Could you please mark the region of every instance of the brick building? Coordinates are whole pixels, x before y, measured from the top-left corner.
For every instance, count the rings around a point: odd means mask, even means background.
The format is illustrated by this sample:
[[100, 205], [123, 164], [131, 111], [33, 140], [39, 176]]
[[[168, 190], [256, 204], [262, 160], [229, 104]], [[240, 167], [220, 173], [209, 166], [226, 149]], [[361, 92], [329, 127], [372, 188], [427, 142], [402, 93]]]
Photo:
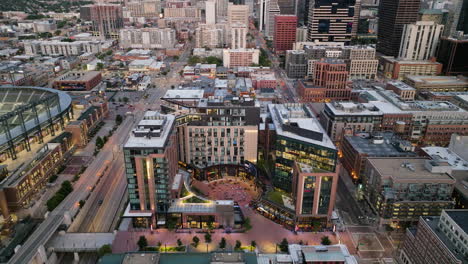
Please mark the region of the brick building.
[[54, 80], [52, 86], [56, 89], [60, 90], [73, 91], [88, 91], [92, 89], [101, 83], [102, 79], [101, 73], [97, 71], [86, 71], [88, 72], [80, 71], [72, 71], [64, 74]]
[[284, 54], [288, 50], [292, 49], [296, 39], [297, 17], [293, 15], [276, 15], [274, 18], [274, 29], [273, 46], [276, 54]]
[[351, 89], [349, 86], [347, 66], [343, 60], [327, 59], [323, 59], [319, 61], [315, 61], [312, 70], [312, 81], [300, 81], [298, 84], [298, 91], [302, 101], [305, 102], [321, 102], [333, 100], [349, 100], [351, 95]]

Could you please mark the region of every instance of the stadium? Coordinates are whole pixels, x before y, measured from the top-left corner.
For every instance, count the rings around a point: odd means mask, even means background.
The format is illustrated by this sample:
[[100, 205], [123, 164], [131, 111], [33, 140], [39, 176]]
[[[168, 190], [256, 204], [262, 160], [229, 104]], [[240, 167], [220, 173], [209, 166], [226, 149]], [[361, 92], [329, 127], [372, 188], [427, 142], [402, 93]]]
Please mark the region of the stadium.
[[0, 88], [0, 163], [8, 159], [16, 159], [18, 153], [24, 150], [31, 151], [31, 145], [35, 143], [43, 143], [46, 136], [54, 136], [56, 131], [62, 130], [66, 122], [70, 120], [72, 114], [72, 101], [70, 96], [65, 92], [60, 91], [48, 88], [36, 87], [25, 87], [4, 86]]

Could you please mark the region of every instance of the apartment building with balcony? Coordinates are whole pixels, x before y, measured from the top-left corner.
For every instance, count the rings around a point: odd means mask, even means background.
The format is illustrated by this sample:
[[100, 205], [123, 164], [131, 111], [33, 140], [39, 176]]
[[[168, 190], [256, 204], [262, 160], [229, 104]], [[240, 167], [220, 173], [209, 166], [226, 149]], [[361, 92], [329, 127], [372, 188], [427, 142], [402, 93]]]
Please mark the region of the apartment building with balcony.
[[177, 118], [177, 126], [179, 142], [179, 160], [198, 169], [202, 179], [210, 176], [209, 172], [211, 167], [223, 167], [230, 166], [235, 167], [249, 162], [256, 163], [257, 159], [258, 131], [258, 125], [260, 121], [260, 107], [257, 101], [251, 98], [245, 97], [226, 97], [224, 98], [203, 98], [199, 100], [197, 105], [192, 107], [187, 111], [181, 113]]
[[379, 224], [394, 224], [402, 222], [414, 222], [418, 221], [419, 217], [434, 216], [439, 216], [444, 209], [450, 209], [454, 207], [454, 202], [452, 198], [452, 194], [456, 180], [447, 173], [448, 167], [443, 164], [435, 163], [431, 160], [426, 158], [407, 158], [368, 158], [364, 179], [366, 187], [364, 193], [370, 204], [378, 214], [379, 218]]
[[175, 116], [171, 115], [165, 115], [152, 111], [148, 111], [132, 131], [123, 147], [126, 176], [128, 184], [129, 203], [124, 216], [132, 218], [134, 226], [148, 227], [151, 225], [156, 226], [158, 221], [165, 221], [167, 213], [171, 203], [171, 199], [177, 198], [178, 191], [172, 189], [176, 180], [176, 175], [178, 171], [178, 161], [177, 152], [178, 144], [175, 126]]

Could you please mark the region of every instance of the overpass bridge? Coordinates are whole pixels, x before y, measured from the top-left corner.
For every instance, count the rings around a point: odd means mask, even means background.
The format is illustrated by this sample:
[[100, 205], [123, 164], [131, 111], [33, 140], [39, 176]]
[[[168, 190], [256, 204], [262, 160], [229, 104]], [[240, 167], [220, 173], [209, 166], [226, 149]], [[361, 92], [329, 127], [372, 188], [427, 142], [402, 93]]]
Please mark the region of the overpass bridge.
[[62, 253], [73, 253], [92, 252], [96, 252], [103, 246], [108, 244], [112, 245], [115, 238], [115, 233], [59, 233], [48, 241], [45, 246], [46, 249], [51, 252]]

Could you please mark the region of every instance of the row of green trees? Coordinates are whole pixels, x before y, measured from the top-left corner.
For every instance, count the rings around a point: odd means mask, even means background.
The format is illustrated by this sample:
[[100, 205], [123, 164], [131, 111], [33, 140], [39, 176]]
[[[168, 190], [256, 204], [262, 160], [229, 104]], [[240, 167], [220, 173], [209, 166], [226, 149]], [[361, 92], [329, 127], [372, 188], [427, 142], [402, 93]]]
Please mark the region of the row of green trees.
[[[140, 236], [137, 244], [140, 251], [148, 250], [148, 242], [146, 236]], [[278, 247], [281, 252], [288, 252], [288, 248], [289, 244], [288, 240], [285, 237], [281, 242], [277, 244]], [[193, 236], [191, 245], [196, 248], [197, 248], [200, 243], [200, 238], [197, 236]], [[227, 245], [226, 238], [222, 237], [218, 245], [219, 249], [225, 249]], [[323, 236], [321, 239], [321, 245], [330, 245], [331, 241], [328, 236]], [[210, 233], [206, 233], [204, 237], [205, 243], [212, 243], [212, 237]], [[234, 250], [242, 250], [242, 244], [240, 240], [236, 240]], [[177, 238], [177, 248], [181, 249], [185, 248], [181, 240]], [[257, 244], [256, 241], [251, 241], [249, 246], [251, 251], [256, 248]], [[161, 248], [161, 243], [158, 243], [157, 249]], [[302, 241], [299, 243], [302, 244]]]
[[53, 211], [66, 197], [69, 194], [73, 191], [73, 188], [70, 182], [71, 181], [64, 181], [61, 186], [61, 187], [53, 197], [48, 200], [46, 204], [48, 209], [48, 211]]
[[204, 58], [197, 56], [190, 56], [187, 63], [192, 66], [198, 64], [196, 63], [209, 64], [215, 64], [218, 66], [222, 66], [223, 64], [223, 63], [222, 59], [213, 56], [209, 56]]

